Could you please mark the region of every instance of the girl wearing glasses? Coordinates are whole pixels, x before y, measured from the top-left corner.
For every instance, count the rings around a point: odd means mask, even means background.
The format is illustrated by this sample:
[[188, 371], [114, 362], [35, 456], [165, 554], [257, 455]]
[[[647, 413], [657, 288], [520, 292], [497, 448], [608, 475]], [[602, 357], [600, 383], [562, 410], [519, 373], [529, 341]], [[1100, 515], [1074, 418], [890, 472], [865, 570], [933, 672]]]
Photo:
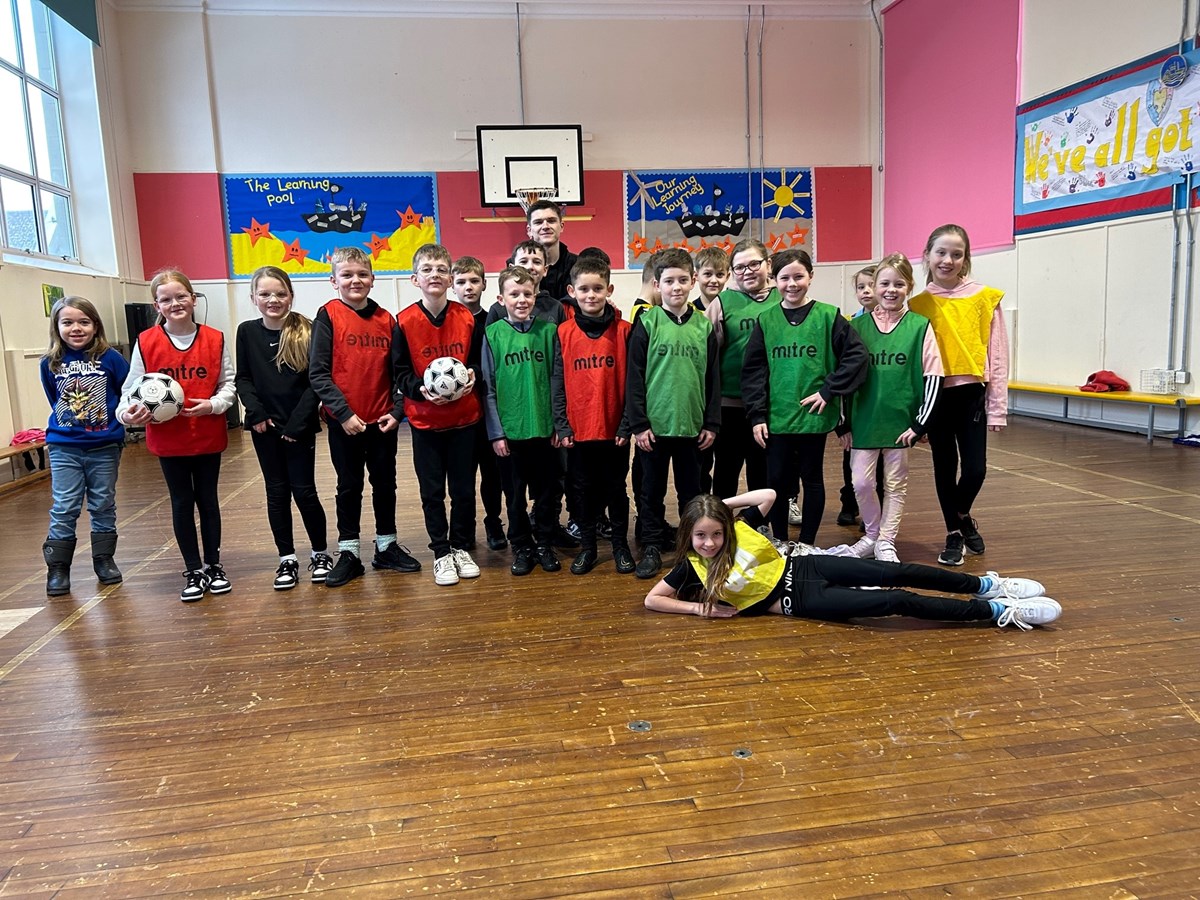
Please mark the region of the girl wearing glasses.
[[765, 450], [755, 442], [744, 409], [741, 378], [745, 349], [757, 319], [765, 310], [781, 305], [781, 296], [773, 284], [766, 246], [757, 240], [745, 239], [735, 245], [730, 257], [734, 285], [723, 290], [705, 310], [705, 314], [712, 322], [720, 349], [721, 425], [714, 447], [715, 459], [712, 483], [714, 492], [720, 496], [732, 496], [737, 493], [742, 467], [746, 467], [748, 489], [753, 490], [767, 487], [767, 466]]
[[[145, 427], [147, 448], [159, 458], [171, 501], [174, 534], [185, 562], [185, 585], [179, 599], [195, 603], [207, 593], [224, 594], [232, 588], [220, 562], [221, 516], [217, 489], [221, 458], [228, 441], [225, 414], [236, 400], [232, 362], [221, 331], [197, 323], [194, 314], [197, 295], [185, 273], [165, 269], [154, 276], [149, 287], [158, 311], [156, 325], [138, 335], [116, 415], [126, 425]], [[186, 400], [181, 414], [165, 422], [153, 422], [150, 409], [130, 395], [140, 376], [149, 371], [167, 374], [182, 386]], [[203, 557], [197, 539], [195, 517], [198, 511]]]
[[236, 390], [245, 409], [245, 419], [264, 478], [268, 521], [280, 557], [273, 584], [275, 590], [289, 590], [298, 583], [300, 563], [295, 551], [291, 506], [294, 499], [312, 547], [308, 567], [314, 583], [324, 583], [334, 563], [327, 551], [327, 519], [315, 486], [315, 435], [320, 431], [317, 398], [309, 383], [308, 366], [312, 321], [292, 309], [294, 294], [288, 273], [274, 266], [263, 266], [251, 276], [251, 299], [262, 318], [239, 324], [236, 337]]

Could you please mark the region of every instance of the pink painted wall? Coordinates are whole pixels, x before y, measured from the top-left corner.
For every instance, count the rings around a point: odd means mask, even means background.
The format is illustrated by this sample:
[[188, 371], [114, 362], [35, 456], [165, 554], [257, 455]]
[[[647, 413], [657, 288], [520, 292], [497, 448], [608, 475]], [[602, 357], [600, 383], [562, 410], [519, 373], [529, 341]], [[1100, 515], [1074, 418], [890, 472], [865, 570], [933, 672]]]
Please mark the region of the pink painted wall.
[[884, 248], [919, 255], [930, 232], [941, 224], [954, 221], [967, 229], [974, 250], [1013, 245], [1013, 178], [1015, 154], [1015, 110], [1020, 94], [1021, 0], [990, 0], [986, 2], [948, 3], [943, 0], [900, 0], [884, 12]]

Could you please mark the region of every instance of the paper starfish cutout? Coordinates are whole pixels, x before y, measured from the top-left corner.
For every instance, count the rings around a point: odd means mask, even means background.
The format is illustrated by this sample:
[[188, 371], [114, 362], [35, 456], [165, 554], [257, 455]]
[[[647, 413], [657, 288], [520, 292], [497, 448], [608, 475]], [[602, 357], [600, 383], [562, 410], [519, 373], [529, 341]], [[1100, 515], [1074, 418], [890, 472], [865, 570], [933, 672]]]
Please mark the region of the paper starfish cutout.
[[379, 254], [383, 251], [391, 249], [389, 240], [385, 237], [379, 237], [372, 231], [370, 242], [363, 245], [371, 249], [372, 259], [378, 259]]
[[790, 232], [786, 235], [791, 238], [791, 246], [803, 245], [805, 242], [810, 229], [804, 228], [798, 225]]
[[420, 225], [421, 219], [420, 215], [415, 212], [410, 204], [404, 212], [396, 211], [401, 219], [401, 230], [411, 226], [416, 226]]
[[285, 246], [285, 251], [282, 259], [281, 264], [293, 259], [297, 260], [302, 267], [304, 265], [309, 251], [301, 247], [298, 237], [290, 244]]
[[786, 235], [777, 235], [771, 232], [765, 242], [767, 247], [773, 251], [777, 252], [787, 246]]
[[645, 239], [642, 235], [635, 235], [628, 245], [629, 248], [633, 254], [635, 260], [647, 250]]
[[259, 224], [256, 219], [252, 217], [250, 228], [244, 227], [241, 229], [250, 236], [252, 247], [256, 245], [258, 239], [262, 237], [274, 237], [270, 233], [270, 223]]

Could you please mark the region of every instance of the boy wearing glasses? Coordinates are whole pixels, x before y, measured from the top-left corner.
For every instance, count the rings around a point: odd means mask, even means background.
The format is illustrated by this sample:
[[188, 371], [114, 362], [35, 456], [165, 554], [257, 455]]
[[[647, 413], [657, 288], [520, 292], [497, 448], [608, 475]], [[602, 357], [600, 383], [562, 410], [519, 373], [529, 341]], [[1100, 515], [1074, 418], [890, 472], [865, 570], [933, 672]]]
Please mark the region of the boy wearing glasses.
[[[398, 313], [398, 337], [393, 346], [393, 365], [397, 395], [403, 398], [404, 410], [411, 425], [412, 455], [430, 547], [434, 555], [434, 582], [444, 587], [481, 574], [468, 549], [474, 544], [476, 523], [475, 458], [476, 427], [483, 413], [479, 398], [473, 389], [480, 367], [481, 329], [476, 329], [474, 313], [461, 303], [450, 303], [446, 298], [452, 282], [450, 253], [439, 244], [425, 244], [414, 253], [412, 281], [421, 292], [421, 299]], [[423, 382], [424, 371], [435, 358], [454, 357], [468, 367], [470, 381], [466, 393], [450, 402], [427, 392]], [[445, 500], [448, 489], [450, 497], [450, 516], [447, 522]]]
[[721, 427], [714, 446], [715, 462], [712, 480], [712, 492], [721, 498], [739, 494], [739, 482], [743, 463], [747, 471], [747, 490], [754, 490], [767, 487], [766, 454], [754, 440], [742, 400], [741, 374], [746, 346], [759, 316], [768, 309], [781, 304], [781, 296], [772, 283], [766, 246], [754, 239], [745, 239], [736, 244], [729, 258], [735, 286], [724, 290], [706, 307], [705, 314], [713, 325], [720, 351], [721, 401]]

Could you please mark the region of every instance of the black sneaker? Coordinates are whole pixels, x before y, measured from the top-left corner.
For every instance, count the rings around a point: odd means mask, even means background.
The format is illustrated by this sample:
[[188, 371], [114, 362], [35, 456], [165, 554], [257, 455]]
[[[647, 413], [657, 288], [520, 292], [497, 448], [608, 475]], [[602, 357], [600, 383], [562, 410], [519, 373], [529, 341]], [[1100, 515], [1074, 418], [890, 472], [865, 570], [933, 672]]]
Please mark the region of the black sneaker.
[[554, 551], [550, 546], [538, 546], [535, 552], [537, 561], [545, 572], [556, 572], [561, 570], [561, 563]]
[[205, 567], [204, 573], [208, 580], [208, 592], [215, 595], [225, 594], [231, 591], [232, 585], [220, 564], [211, 564]]
[[336, 564], [326, 577], [325, 583], [327, 587], [337, 587], [347, 584], [352, 580], [363, 576], [365, 572], [365, 567], [357, 555], [350, 551], [346, 550], [340, 552]]
[[508, 543], [502, 523], [498, 522], [485, 522], [485, 530], [487, 546], [491, 550], [495, 551], [502, 550], [508, 547]]
[[939, 564], [950, 566], [963, 566], [963, 559], [964, 537], [959, 531], [948, 533], [945, 548], [937, 559]]
[[575, 558], [570, 567], [571, 574], [576, 575], [584, 575], [591, 571], [597, 563], [598, 557], [597, 551], [593, 549], [583, 549]]
[[985, 544], [977, 529], [977, 524], [975, 520], [969, 516], [961, 518], [960, 530], [966, 550], [969, 554], [979, 555], [985, 553]]
[[636, 577], [640, 579], [647, 579], [654, 578], [663, 566], [659, 549], [653, 546], [645, 547], [641, 560], [637, 564], [635, 570]]
[[628, 545], [614, 545], [612, 550], [616, 571], [620, 574], [629, 574], [634, 572], [636, 567], [631, 551]]
[[855, 511], [843, 508], [839, 513], [836, 520], [836, 525], [844, 527], [852, 527], [858, 524], [858, 517]]
[[551, 546], [567, 549], [574, 549], [580, 547], [580, 541], [576, 534], [579, 530], [577, 525], [572, 519], [565, 528], [560, 525], [555, 525], [551, 540]]
[[185, 580], [185, 586], [180, 595], [180, 601], [187, 603], [197, 602], [203, 598], [208, 589], [208, 578], [202, 570], [191, 570], [183, 573]]
[[515, 576], [524, 576], [530, 574], [534, 569], [537, 563], [534, 548], [530, 547], [526, 547], [515, 550], [514, 555], [514, 559], [510, 569], [511, 574]]
[[613, 531], [613, 527], [611, 522], [607, 515], [601, 515], [598, 520], [596, 526], [597, 537], [607, 540], [611, 539]]
[[280, 562], [276, 572], [273, 585], [274, 589], [278, 591], [285, 590], [289, 590], [295, 587], [298, 582], [299, 564], [298, 560], [294, 559], [288, 559]]
[[419, 572], [421, 568], [421, 563], [411, 556], [407, 548], [394, 542], [382, 551], [376, 550], [371, 566], [376, 569], [387, 569], [407, 573]]

